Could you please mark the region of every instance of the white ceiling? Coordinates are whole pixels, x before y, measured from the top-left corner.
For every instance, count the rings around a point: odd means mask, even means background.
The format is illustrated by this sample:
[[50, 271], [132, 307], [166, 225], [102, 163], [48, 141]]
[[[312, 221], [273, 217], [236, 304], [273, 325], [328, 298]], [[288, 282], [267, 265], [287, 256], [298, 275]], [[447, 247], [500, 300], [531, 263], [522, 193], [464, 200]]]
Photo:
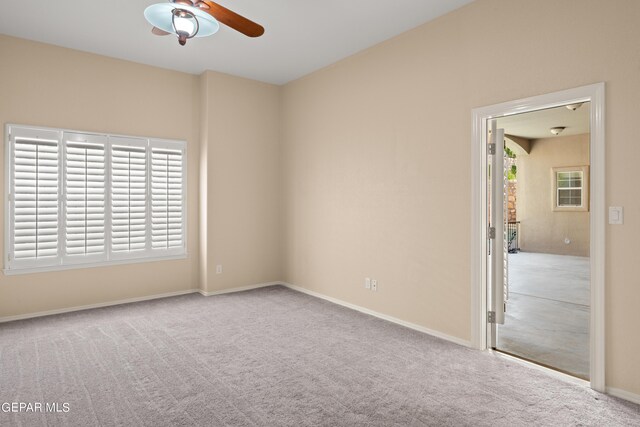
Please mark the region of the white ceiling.
[[558, 136], [566, 136], [590, 133], [590, 103], [586, 102], [581, 107], [574, 111], [568, 109], [564, 106], [525, 113], [503, 117], [498, 119], [497, 126], [504, 129], [506, 134], [517, 136], [528, 139], [550, 138], [555, 136], [549, 130], [553, 127], [563, 127], [567, 128]]
[[151, 27], [144, 18], [143, 11], [149, 5], [163, 0], [29, 0], [18, 2], [20, 7], [0, 13], [0, 33], [189, 73], [199, 74], [206, 70], [213, 70], [276, 84], [282, 84], [314, 71], [438, 17], [472, 1], [466, 0], [215, 0], [220, 4], [264, 26], [266, 31], [262, 37], [255, 39], [248, 38], [223, 25], [218, 33], [210, 37], [189, 40], [182, 48], [172, 36], [160, 37], [150, 34]]

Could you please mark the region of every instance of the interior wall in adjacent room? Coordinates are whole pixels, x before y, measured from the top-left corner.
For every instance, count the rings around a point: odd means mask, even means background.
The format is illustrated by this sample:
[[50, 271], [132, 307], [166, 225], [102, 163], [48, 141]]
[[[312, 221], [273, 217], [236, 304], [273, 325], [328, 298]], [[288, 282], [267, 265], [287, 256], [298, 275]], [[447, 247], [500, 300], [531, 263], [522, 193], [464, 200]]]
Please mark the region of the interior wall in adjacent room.
[[554, 188], [552, 167], [589, 166], [589, 134], [577, 135], [546, 138], [532, 140], [530, 153], [518, 156], [517, 191], [518, 191], [517, 212], [521, 233], [519, 241], [521, 250], [528, 252], [535, 252], [589, 257], [590, 248], [589, 211], [559, 211], [553, 209], [554, 197]]

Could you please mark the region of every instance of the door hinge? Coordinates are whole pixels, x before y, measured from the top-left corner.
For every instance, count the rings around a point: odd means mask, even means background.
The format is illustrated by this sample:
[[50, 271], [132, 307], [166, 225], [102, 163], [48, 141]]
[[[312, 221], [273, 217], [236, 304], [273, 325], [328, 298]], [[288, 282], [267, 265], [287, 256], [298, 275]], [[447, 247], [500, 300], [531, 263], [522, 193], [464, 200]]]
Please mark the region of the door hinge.
[[489, 143], [488, 146], [488, 151], [489, 155], [495, 155], [496, 153], [496, 144], [494, 143]]
[[496, 237], [496, 231], [495, 227], [489, 227], [488, 230], [488, 238], [491, 239], [495, 239]]
[[495, 323], [495, 312], [493, 311], [488, 311], [487, 314], [487, 322], [490, 323]]
[[10, 193], [8, 195], [8, 200], [9, 202], [13, 202], [13, 195], [14, 194]]

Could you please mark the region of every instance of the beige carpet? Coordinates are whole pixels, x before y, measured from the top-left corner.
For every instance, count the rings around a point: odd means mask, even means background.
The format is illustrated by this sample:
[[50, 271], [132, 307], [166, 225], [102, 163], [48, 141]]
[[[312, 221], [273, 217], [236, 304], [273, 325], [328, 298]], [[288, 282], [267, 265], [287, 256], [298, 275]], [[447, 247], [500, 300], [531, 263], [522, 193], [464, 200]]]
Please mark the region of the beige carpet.
[[191, 295], [10, 323], [0, 325], [0, 404], [13, 402], [68, 403], [68, 412], [52, 413], [36, 412], [22, 413], [0, 412], [0, 426], [70, 425], [183, 426], [471, 426], [590, 425], [595, 426], [640, 425], [640, 406], [593, 392], [589, 388], [563, 381], [541, 372], [487, 353], [478, 352], [319, 300], [279, 286], [213, 297]]

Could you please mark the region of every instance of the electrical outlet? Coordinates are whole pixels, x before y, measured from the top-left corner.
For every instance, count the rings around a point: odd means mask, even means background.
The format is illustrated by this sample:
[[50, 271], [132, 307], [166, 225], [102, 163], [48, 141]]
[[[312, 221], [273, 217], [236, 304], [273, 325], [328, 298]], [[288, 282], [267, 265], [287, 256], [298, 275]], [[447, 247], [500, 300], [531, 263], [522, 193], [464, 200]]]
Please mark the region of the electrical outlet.
[[369, 278], [365, 278], [365, 289], [371, 289], [371, 279]]
[[371, 290], [373, 291], [377, 291], [377, 287], [378, 283], [376, 279], [372, 279], [371, 282]]
[[223, 270], [223, 266], [221, 265], [216, 265], [216, 274], [222, 274]]

